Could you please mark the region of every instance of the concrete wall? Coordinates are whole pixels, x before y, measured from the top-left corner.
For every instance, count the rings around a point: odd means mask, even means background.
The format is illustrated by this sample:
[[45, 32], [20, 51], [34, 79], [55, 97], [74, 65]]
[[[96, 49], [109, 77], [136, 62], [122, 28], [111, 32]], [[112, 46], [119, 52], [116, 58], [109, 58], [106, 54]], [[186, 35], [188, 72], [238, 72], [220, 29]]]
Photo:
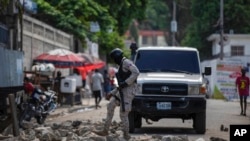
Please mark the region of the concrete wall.
[[31, 70], [31, 68], [33, 63], [33, 59], [37, 56], [41, 54], [57, 48], [61, 48], [73, 51], [73, 36], [71, 35], [56, 29], [46, 24], [31, 17], [24, 15], [23, 28], [23, 42], [24, 60], [23, 65], [26, 69], [27, 70]]

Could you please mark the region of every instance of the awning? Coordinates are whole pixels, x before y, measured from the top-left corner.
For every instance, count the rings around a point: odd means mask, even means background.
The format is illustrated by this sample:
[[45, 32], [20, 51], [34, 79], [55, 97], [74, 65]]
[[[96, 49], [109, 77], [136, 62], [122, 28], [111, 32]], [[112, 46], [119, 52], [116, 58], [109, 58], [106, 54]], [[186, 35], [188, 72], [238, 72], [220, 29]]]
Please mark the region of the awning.
[[83, 53], [78, 53], [77, 55], [81, 57], [85, 60], [85, 64], [84, 62], [85, 65], [77, 67], [75, 67], [79, 72], [84, 80], [85, 78], [86, 80], [86, 77], [87, 73], [96, 69], [100, 69], [106, 65], [106, 63], [100, 59], [98, 58], [96, 58], [90, 55], [91, 54]]

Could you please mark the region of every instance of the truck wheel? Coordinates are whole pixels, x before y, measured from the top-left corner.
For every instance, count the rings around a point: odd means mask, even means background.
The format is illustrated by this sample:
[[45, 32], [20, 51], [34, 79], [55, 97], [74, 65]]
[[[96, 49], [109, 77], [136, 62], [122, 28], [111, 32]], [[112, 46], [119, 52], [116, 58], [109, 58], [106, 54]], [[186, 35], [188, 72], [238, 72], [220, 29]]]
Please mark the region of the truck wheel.
[[135, 128], [141, 128], [142, 124], [142, 117], [138, 114], [134, 114], [135, 120]]
[[193, 119], [193, 126], [197, 134], [204, 134], [206, 130], [206, 112], [201, 112], [203, 113], [196, 113], [196, 114]]
[[128, 116], [129, 118], [129, 131], [130, 133], [134, 133], [135, 127], [135, 112], [131, 111]]

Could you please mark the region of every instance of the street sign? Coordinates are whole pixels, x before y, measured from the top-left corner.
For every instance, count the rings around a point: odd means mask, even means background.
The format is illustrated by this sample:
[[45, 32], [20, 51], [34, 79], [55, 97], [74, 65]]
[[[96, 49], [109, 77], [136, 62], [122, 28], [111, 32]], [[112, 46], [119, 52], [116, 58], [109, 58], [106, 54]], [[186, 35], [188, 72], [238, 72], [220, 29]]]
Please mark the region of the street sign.
[[171, 21], [171, 32], [177, 32], [177, 22], [175, 21]]

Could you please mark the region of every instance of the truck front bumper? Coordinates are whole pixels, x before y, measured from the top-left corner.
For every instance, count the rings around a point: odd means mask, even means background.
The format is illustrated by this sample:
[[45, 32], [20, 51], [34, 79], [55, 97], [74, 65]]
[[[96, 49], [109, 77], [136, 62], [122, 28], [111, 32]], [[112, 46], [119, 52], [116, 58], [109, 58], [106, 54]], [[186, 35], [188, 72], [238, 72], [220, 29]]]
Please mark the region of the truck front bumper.
[[176, 96], [154, 96], [150, 95], [152, 96], [135, 96], [134, 100], [133, 101], [133, 106], [132, 111], [133, 111], [139, 114], [143, 117], [157, 117], [158, 119], [163, 118], [190, 118], [192, 114], [204, 112], [206, 111], [206, 101], [205, 97], [201, 96], [200, 97], [186, 96], [185, 97], [181, 96], [182, 97]]

